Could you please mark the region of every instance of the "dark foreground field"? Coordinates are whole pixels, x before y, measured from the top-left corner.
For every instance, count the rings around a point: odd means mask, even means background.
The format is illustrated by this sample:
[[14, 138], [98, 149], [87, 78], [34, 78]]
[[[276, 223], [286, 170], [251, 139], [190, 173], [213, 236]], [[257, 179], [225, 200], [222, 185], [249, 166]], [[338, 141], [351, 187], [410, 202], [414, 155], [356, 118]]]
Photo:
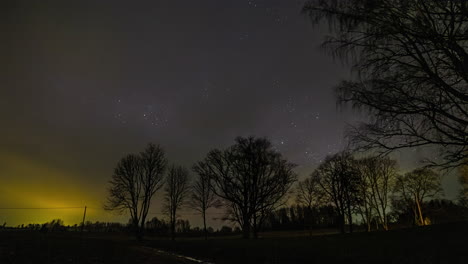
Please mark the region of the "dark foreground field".
[[190, 261], [154, 249], [195, 257], [213, 263], [373, 263], [468, 263], [468, 223], [456, 223], [458, 224], [436, 225], [422, 228], [369, 233], [361, 233], [342, 235], [324, 235], [309, 237], [286, 237], [282, 232], [278, 238], [272, 237], [256, 240], [244, 240], [231, 237], [211, 239], [207, 241], [196, 239], [180, 239], [174, 242], [166, 239], [148, 239], [140, 244], [125, 236], [99, 234], [88, 234], [83, 238], [74, 233], [52, 234], [45, 234], [29, 232], [0, 232], [0, 263], [129, 263], [190, 263]]
[[102, 234], [86, 234], [82, 236], [78, 233], [69, 232], [61, 233], [52, 233], [46, 234], [38, 232], [28, 231], [5, 231], [0, 233], [0, 264], [19, 264], [34, 263], [61, 264], [76, 263], [97, 264], [108, 263], [116, 264], [133, 263], [137, 264], [156, 263], [166, 264], [193, 263], [189, 261], [165, 254], [159, 253], [154, 250], [143, 247], [134, 240], [126, 236]]
[[197, 257], [216, 263], [349, 263], [468, 263], [468, 223], [456, 223], [458, 224], [435, 225], [422, 228], [397, 230], [386, 232], [360, 233], [341, 235], [326, 235], [320, 236], [288, 238], [284, 237], [245, 241], [234, 239], [220, 239], [205, 241], [184, 240], [173, 242], [161, 240], [148, 241], [148, 245], [154, 247]]

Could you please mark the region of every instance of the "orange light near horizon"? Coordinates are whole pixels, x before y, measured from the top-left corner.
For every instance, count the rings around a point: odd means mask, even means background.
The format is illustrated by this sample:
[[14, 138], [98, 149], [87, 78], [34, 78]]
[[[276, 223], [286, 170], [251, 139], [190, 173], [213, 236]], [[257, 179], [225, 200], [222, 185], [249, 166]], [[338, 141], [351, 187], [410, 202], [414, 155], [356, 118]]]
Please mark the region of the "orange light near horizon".
[[15, 226], [23, 224], [48, 222], [54, 219], [62, 219], [66, 225], [80, 224], [82, 220], [84, 207], [88, 205], [87, 219], [97, 221], [112, 221], [114, 217], [108, 213], [101, 209], [101, 199], [92, 196], [88, 193], [84, 191], [85, 189], [80, 181], [81, 177], [78, 175], [71, 175], [70, 172], [54, 168], [50, 168], [45, 165], [33, 160], [17, 155], [13, 155], [0, 152], [0, 176], [9, 176], [0, 178], [0, 208], [52, 208], [75, 207], [68, 209], [18, 209], [0, 210], [0, 226], [5, 222], [10, 226]]

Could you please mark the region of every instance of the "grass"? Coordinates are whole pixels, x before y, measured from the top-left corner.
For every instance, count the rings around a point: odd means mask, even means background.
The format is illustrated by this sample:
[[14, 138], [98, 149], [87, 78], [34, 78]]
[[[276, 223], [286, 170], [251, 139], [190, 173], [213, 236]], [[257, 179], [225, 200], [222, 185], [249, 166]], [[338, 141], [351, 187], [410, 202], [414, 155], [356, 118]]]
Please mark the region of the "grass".
[[35, 231], [4, 231], [0, 233], [0, 264], [27, 264], [31, 263], [58, 264], [76, 264], [80, 263], [93, 264], [103, 264], [108, 263], [116, 264], [133, 263], [137, 264], [144, 263], [165, 263], [169, 264], [178, 263], [188, 263], [190, 262], [177, 259], [171, 256], [160, 254], [155, 254], [155, 252], [141, 247], [136, 241], [125, 235], [107, 234], [86, 234], [82, 236], [78, 233], [69, 232], [59, 233], [49, 233], [47, 234]]
[[91, 263], [95, 264], [106, 263], [159, 263], [166, 264], [191, 262], [166, 254], [158, 253], [152, 248], [194, 257], [218, 264], [227, 263], [400, 263], [468, 263], [468, 223], [455, 223], [457, 224], [437, 225], [412, 229], [404, 229], [385, 232], [360, 233], [340, 235], [338, 234], [330, 235], [330, 230], [325, 230], [315, 236], [309, 237], [306, 232], [272, 232], [262, 234], [263, 238], [256, 240], [244, 240], [234, 236], [215, 238], [211, 238], [207, 241], [193, 238], [180, 238], [175, 241], [163, 238], [151, 238], [139, 243], [127, 235], [97, 233], [93, 234], [87, 233], [83, 236], [73, 232], [43, 234], [39, 232], [25, 231], [0, 231], [0, 264], [17, 263]]
[[282, 234], [277, 237], [272, 237], [255, 240], [229, 239], [213, 239], [206, 241], [183, 239], [175, 242], [161, 239], [147, 241], [145, 245], [200, 258], [210, 262], [219, 263], [350, 263], [468, 263], [468, 223], [459, 223], [446, 225], [437, 225], [412, 229], [397, 230], [386, 232], [360, 233], [340, 235], [324, 235], [309, 237], [301, 236], [287, 237]]

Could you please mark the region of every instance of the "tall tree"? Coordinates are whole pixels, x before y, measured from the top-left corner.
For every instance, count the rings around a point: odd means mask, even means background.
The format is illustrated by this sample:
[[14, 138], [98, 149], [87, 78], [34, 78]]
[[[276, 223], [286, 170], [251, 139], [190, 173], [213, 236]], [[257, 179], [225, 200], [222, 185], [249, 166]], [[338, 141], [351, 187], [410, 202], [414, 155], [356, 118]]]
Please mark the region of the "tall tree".
[[467, 159], [468, 91], [468, 1], [452, 0], [409, 0], [405, 1], [393, 0], [378, 1], [360, 0], [310, 0], [303, 9], [312, 19], [313, 23], [319, 23], [324, 19], [328, 20], [332, 30], [331, 36], [323, 43], [334, 55], [351, 62], [356, 74], [355, 78], [341, 83], [337, 88], [338, 102], [348, 103], [369, 113], [371, 117], [368, 122], [361, 123], [351, 130], [350, 134], [357, 147], [364, 149], [379, 149], [386, 153], [397, 149], [428, 146], [440, 150], [441, 160], [431, 162], [435, 165], [450, 167], [464, 163]]
[[271, 143], [267, 139], [250, 137], [247, 138], [237, 137], [234, 145], [224, 150], [214, 150], [208, 153], [207, 157], [203, 161], [199, 163], [199, 166], [205, 166], [210, 173], [210, 177], [213, 182], [213, 189], [216, 194], [225, 201], [231, 219], [235, 221], [241, 226], [244, 238], [249, 238], [252, 230], [254, 237], [257, 237], [258, 230], [270, 211], [278, 205], [286, 195], [294, 182], [296, 181], [296, 175], [293, 171], [294, 165], [283, 158], [281, 154], [274, 150]]
[[359, 170], [358, 178], [359, 176], [359, 183], [357, 187], [357, 192], [356, 210], [361, 216], [366, 225], [366, 231], [370, 233], [372, 222], [375, 216], [375, 210], [373, 204], [372, 194], [371, 189], [371, 182], [363, 171], [362, 161], [358, 161], [357, 169]]
[[353, 231], [352, 211], [357, 202], [357, 198], [359, 182], [358, 172], [356, 168], [355, 159], [348, 153], [342, 152], [331, 156], [327, 156], [324, 161], [312, 174], [313, 179], [318, 182], [321, 188], [325, 194], [329, 203], [333, 204], [337, 213], [340, 218], [340, 229], [341, 233], [345, 233], [345, 226], [346, 218], [348, 221], [350, 233]]
[[164, 197], [165, 201], [163, 211], [170, 217], [171, 239], [174, 241], [175, 237], [177, 218], [177, 212], [184, 204], [189, 193], [189, 174], [188, 170], [183, 167], [174, 165], [170, 167], [168, 174], [166, 178], [166, 183]]
[[153, 196], [162, 187], [163, 181], [163, 177], [166, 167], [167, 161], [163, 150], [159, 146], [149, 143], [145, 150], [138, 155], [131, 154], [126, 156], [119, 161], [110, 181], [109, 193], [105, 208], [107, 210], [114, 210], [121, 213], [127, 211], [130, 213], [132, 225], [137, 238], [141, 239], [143, 235], [145, 223]]
[[190, 207], [195, 210], [201, 213], [203, 220], [203, 230], [206, 241], [208, 233], [206, 226], [206, 212], [209, 208], [214, 207], [219, 207], [220, 203], [213, 191], [211, 181], [209, 168], [203, 163], [198, 163], [192, 168], [198, 175], [192, 187], [191, 199], [189, 203]]
[[375, 211], [384, 230], [388, 230], [388, 209], [390, 196], [397, 174], [397, 162], [387, 157], [381, 157], [375, 156], [361, 159], [358, 163], [360, 172], [362, 179], [360, 183], [365, 185], [367, 189], [367, 192], [363, 194], [368, 200], [371, 206]]
[[426, 225], [422, 207], [423, 203], [426, 199], [436, 197], [442, 193], [442, 189], [440, 179], [440, 175], [433, 171], [427, 168], [418, 168], [402, 176], [397, 177], [394, 193], [397, 195], [397, 198], [411, 207], [416, 224], [421, 225]]
[[143, 189], [142, 204], [142, 211], [140, 217], [140, 226], [144, 227], [151, 203], [152, 198], [159, 189], [161, 189], [164, 184], [164, 174], [166, 170], [167, 165], [167, 161], [164, 150], [158, 145], [153, 144], [149, 143], [144, 151], [140, 152], [139, 158], [142, 170], [140, 178], [141, 184], [141, 188]]
[[324, 195], [316, 178], [308, 177], [302, 181], [298, 182], [297, 186], [296, 195], [296, 203], [306, 208], [305, 215], [304, 219], [308, 219], [309, 223], [310, 236], [312, 234], [312, 228], [314, 219], [312, 218], [313, 212], [312, 214], [313, 207], [318, 208], [322, 204]]

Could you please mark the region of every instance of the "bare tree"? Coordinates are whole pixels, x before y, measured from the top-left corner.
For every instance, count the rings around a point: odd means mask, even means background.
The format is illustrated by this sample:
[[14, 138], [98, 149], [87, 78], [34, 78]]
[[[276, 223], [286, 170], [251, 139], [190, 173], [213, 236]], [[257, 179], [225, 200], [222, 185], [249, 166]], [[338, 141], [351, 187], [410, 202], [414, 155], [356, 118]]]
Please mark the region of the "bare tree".
[[397, 162], [387, 157], [381, 157], [375, 156], [361, 159], [358, 163], [360, 172], [362, 179], [359, 183], [365, 186], [366, 190], [363, 194], [365, 199], [367, 199], [373, 210], [374, 209], [384, 230], [388, 230], [388, 209], [390, 196], [397, 174]]
[[424, 201], [428, 198], [432, 198], [442, 194], [442, 190], [440, 180], [440, 176], [435, 172], [427, 168], [419, 168], [421, 169], [416, 169], [397, 178], [394, 192], [397, 196], [397, 198], [411, 207], [412, 209], [415, 221], [419, 225], [426, 225], [426, 222], [423, 216], [423, 210], [422, 206]]
[[206, 212], [209, 208], [214, 207], [219, 207], [220, 203], [212, 189], [210, 174], [209, 168], [203, 163], [198, 163], [192, 168], [196, 172], [198, 176], [193, 185], [192, 188], [191, 200], [190, 200], [189, 204], [191, 208], [201, 213], [203, 220], [203, 228], [205, 239], [206, 241], [207, 239], [206, 216]]
[[375, 211], [373, 206], [373, 202], [371, 188], [371, 183], [365, 173], [363, 173], [362, 169], [361, 161], [358, 161], [357, 169], [359, 170], [358, 178], [359, 176], [359, 183], [357, 187], [357, 192], [356, 211], [360, 214], [362, 219], [365, 223], [367, 228], [366, 231], [369, 232], [371, 231], [371, 225], [375, 215]]
[[281, 154], [274, 150], [271, 144], [267, 139], [250, 137], [246, 138], [239, 137], [235, 139], [236, 144], [224, 150], [214, 150], [208, 153], [207, 157], [203, 161], [198, 163], [198, 166], [205, 166], [210, 173], [210, 177], [213, 182], [213, 190], [219, 197], [223, 199], [230, 217], [229, 218], [237, 222], [242, 229], [244, 238], [249, 238], [252, 230], [254, 237], [257, 237], [258, 230], [270, 210], [280, 204], [283, 198], [285, 197], [292, 185], [296, 180], [296, 175], [293, 171], [294, 165], [283, 158]]
[[314, 206], [319, 205], [322, 199], [323, 193], [318, 182], [317, 182], [315, 178], [309, 177], [302, 181], [298, 182], [296, 192], [296, 201], [297, 203], [306, 207], [310, 209]]
[[296, 192], [296, 203], [305, 207], [307, 211], [308, 217], [307, 217], [310, 221], [309, 225], [310, 235], [312, 235], [312, 227], [313, 223], [312, 214], [312, 210], [314, 206], [317, 207], [322, 204], [324, 195], [316, 178], [308, 177], [302, 181], [298, 182]]
[[164, 174], [166, 170], [167, 164], [167, 160], [165, 156], [164, 150], [158, 145], [152, 144], [148, 144], [146, 148], [143, 152], [140, 152], [140, 160], [142, 172], [140, 179], [142, 186], [143, 192], [142, 211], [140, 217], [140, 226], [144, 227], [151, 203], [152, 198], [159, 189], [161, 189], [164, 183]]
[[114, 210], [120, 213], [127, 211], [130, 213], [132, 225], [135, 233], [138, 239], [142, 238], [146, 219], [150, 206], [152, 198], [156, 192], [162, 187], [163, 179], [163, 175], [165, 171], [167, 162], [165, 158], [164, 152], [159, 146], [152, 144], [148, 144], [147, 148], [138, 155], [130, 154], [121, 159], [114, 170], [110, 183], [109, 194], [105, 208], [107, 210]]
[[351, 138], [359, 149], [378, 149], [385, 153], [404, 148], [423, 147], [433, 147], [440, 150], [441, 160], [432, 160], [432, 164], [446, 167], [457, 166], [467, 161], [468, 89], [468, 1], [452, 0], [416, 0], [398, 1], [394, 0], [382, 1], [356, 0], [312, 0], [305, 5], [304, 10], [312, 19], [315, 24], [327, 19], [333, 32], [324, 44], [334, 55], [351, 62], [356, 73], [356, 78], [341, 83], [337, 88], [338, 102], [347, 103], [370, 114], [370, 121], [359, 124], [350, 131]]
[[189, 193], [189, 175], [188, 170], [183, 167], [173, 165], [169, 170], [166, 180], [165, 192], [164, 196], [165, 200], [163, 211], [169, 216], [170, 219], [171, 237], [173, 241], [175, 238], [175, 231], [177, 220], [177, 212], [184, 204], [187, 197]]
[[328, 200], [334, 206], [336, 211], [340, 218], [340, 229], [341, 233], [345, 233], [345, 226], [346, 218], [348, 221], [350, 233], [353, 231], [352, 211], [357, 202], [359, 179], [354, 158], [348, 153], [342, 152], [331, 156], [327, 156], [324, 161], [312, 174], [312, 178], [319, 183]]

